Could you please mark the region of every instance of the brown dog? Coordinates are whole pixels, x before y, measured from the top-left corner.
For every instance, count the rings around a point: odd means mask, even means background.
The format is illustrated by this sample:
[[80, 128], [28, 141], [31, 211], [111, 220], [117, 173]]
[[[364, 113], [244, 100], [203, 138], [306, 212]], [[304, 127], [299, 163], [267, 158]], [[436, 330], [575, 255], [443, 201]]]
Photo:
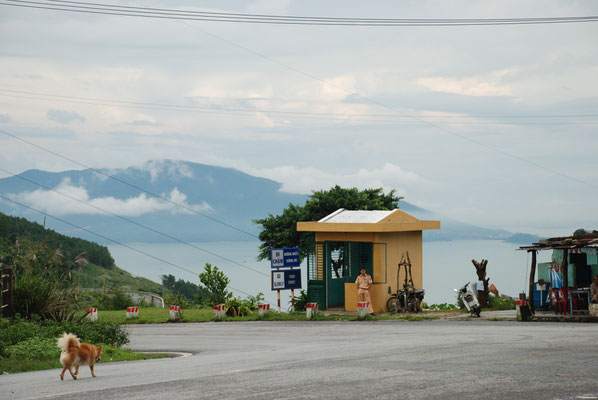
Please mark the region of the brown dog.
[[[64, 380], [65, 371], [68, 369], [72, 377], [76, 380], [79, 370], [79, 365], [89, 364], [92, 376], [96, 377], [94, 370], [94, 366], [95, 362], [99, 361], [102, 353], [102, 346], [97, 347], [93, 345], [79, 342], [78, 338], [74, 334], [64, 333], [63, 336], [58, 339], [57, 344], [62, 350], [60, 361], [64, 367], [60, 375], [61, 380]], [[71, 368], [74, 363], [75, 367], [75, 371], [74, 374]]]

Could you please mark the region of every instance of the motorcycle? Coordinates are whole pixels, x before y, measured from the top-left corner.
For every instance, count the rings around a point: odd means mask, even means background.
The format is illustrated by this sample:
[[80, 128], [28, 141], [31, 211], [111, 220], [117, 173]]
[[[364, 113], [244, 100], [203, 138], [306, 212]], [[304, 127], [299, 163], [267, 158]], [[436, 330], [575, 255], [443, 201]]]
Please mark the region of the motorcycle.
[[475, 316], [480, 317], [481, 307], [480, 309], [480, 304], [474, 292], [469, 287], [469, 282], [460, 289], [454, 289], [463, 302], [470, 314]]
[[425, 291], [424, 289], [414, 289], [410, 287], [406, 287], [398, 292], [398, 296], [396, 293], [391, 295], [387, 302], [387, 308], [392, 313], [396, 313], [400, 311], [415, 313], [421, 312]]

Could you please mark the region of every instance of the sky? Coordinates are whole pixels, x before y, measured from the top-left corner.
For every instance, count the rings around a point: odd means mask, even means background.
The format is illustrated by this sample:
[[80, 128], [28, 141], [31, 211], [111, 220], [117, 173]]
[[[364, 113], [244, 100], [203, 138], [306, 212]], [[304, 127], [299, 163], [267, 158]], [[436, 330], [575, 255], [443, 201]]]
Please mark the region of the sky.
[[[281, 182], [283, 192], [306, 193], [334, 186], [393, 189], [411, 203], [450, 218], [479, 225], [545, 235], [570, 234], [575, 228], [598, 229], [598, 53], [597, 49], [598, 23], [447, 27], [383, 27], [266, 25], [157, 19], [61, 12], [0, 5], [0, 129], [41, 147], [96, 168], [122, 168], [164, 158], [228, 167]], [[506, 18], [598, 15], [598, 3], [583, 1], [326, 1], [154, 1], [134, 2], [111, 0], [111, 4], [221, 12], [334, 17], [404, 18]], [[57, 171], [82, 167], [0, 132], [0, 166], [16, 174], [32, 168]]]

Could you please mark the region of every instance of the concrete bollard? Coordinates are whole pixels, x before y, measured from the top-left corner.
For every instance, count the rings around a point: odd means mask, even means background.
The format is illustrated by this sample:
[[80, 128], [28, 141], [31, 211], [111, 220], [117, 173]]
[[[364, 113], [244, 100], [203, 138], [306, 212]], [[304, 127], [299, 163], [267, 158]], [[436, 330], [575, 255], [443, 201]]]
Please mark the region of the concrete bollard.
[[221, 321], [225, 318], [226, 314], [226, 308], [225, 304], [222, 304], [214, 306], [214, 317], [215, 321]]
[[98, 319], [98, 312], [97, 308], [87, 308], [86, 311], [88, 313], [86, 317], [91, 321], [97, 321]]
[[369, 316], [369, 302], [358, 302], [357, 309], [357, 315], [359, 319], [364, 319], [368, 314]]
[[139, 309], [138, 307], [127, 307], [126, 312], [126, 318], [128, 319], [137, 318]]
[[182, 317], [182, 311], [180, 306], [176, 306], [172, 305], [170, 307], [170, 321], [175, 322], [179, 321]]
[[318, 314], [318, 303], [307, 303], [306, 306], [306, 317], [307, 319], [311, 319], [316, 315]]
[[263, 317], [265, 315], [269, 313], [270, 309], [270, 304], [258, 304], [258, 312], [259, 316]]

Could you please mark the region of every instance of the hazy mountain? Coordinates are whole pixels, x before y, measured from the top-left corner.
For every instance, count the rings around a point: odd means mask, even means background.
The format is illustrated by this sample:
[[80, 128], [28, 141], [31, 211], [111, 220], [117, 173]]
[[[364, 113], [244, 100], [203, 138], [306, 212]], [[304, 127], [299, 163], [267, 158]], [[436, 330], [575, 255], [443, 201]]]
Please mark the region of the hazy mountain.
[[[0, 178], [0, 193], [20, 203], [63, 220], [48, 218], [47, 226], [59, 232], [89, 239], [102, 243], [110, 243], [109, 238], [122, 242], [163, 242], [172, 240], [157, 233], [149, 231], [128, 221], [149, 226], [158, 231], [186, 241], [252, 240], [252, 235], [258, 236], [258, 227], [250, 220], [278, 213], [290, 203], [303, 204], [308, 196], [280, 192], [281, 183], [249, 175], [235, 169], [218, 167], [182, 161], [149, 161], [145, 166], [114, 170], [104, 169], [100, 172], [114, 176], [115, 180], [92, 170], [77, 170], [58, 172], [28, 170], [16, 177]], [[425, 232], [425, 239], [432, 240], [475, 239], [504, 239], [513, 235], [505, 230], [489, 229], [446, 219], [402, 200], [399, 207], [421, 219], [441, 219], [442, 230]], [[20, 216], [43, 223], [43, 214], [5, 200], [0, 199], [0, 210], [8, 214]], [[88, 203], [96, 208], [71, 200], [46, 189], [52, 188]], [[139, 190], [139, 187], [150, 193], [166, 197], [173, 202], [163, 201]], [[181, 204], [202, 214], [198, 215], [173, 204]], [[108, 215], [98, 209], [106, 210], [123, 217]], [[73, 227], [62, 221], [67, 221], [84, 229]], [[106, 238], [96, 236], [83, 229], [95, 232]], [[31, 182], [43, 184], [45, 188]]]

